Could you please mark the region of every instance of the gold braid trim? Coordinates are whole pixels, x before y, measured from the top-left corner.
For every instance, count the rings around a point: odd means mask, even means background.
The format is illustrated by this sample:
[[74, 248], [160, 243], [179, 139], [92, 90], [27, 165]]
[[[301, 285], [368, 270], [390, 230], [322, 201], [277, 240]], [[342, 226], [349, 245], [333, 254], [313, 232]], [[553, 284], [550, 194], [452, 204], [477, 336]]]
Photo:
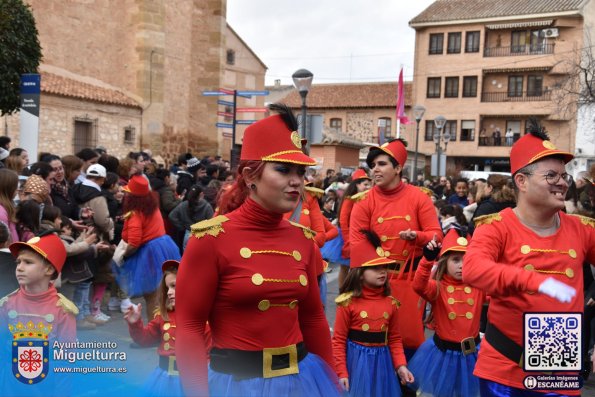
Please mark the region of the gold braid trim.
[[325, 192], [324, 190], [318, 188], [307, 186], [306, 187], [305, 185], [304, 190], [308, 192], [314, 196], [318, 198], [320, 198], [324, 196]]
[[351, 292], [346, 292], [348, 293], [343, 293], [338, 296], [335, 300], [335, 303], [341, 306], [347, 306], [350, 304], [353, 293]]
[[69, 300], [63, 295], [59, 292], [58, 295], [59, 299], [56, 305], [57, 306], [61, 307], [64, 312], [71, 314], [75, 316], [78, 315], [79, 311], [75, 304]]
[[224, 231], [222, 224], [230, 219], [223, 215], [220, 215], [211, 219], [199, 222], [191, 226], [191, 234], [197, 238], [201, 238], [207, 235], [211, 236], [216, 237], [222, 232]]
[[285, 150], [287, 151], [282, 151], [271, 154], [261, 158], [261, 161], [280, 162], [289, 163], [293, 163], [303, 165], [316, 165], [316, 161], [306, 161], [292, 160], [280, 158], [276, 157], [288, 154], [305, 154], [299, 150]]
[[367, 194], [369, 193], [369, 190], [365, 190], [367, 191], [360, 192], [349, 197], [348, 198], [353, 201], [356, 202], [358, 202], [367, 198]]
[[400, 308], [401, 304], [401, 302], [397, 300], [397, 299], [392, 296], [388, 296], [391, 298], [392, 302], [392, 304], [396, 306], [398, 308]]
[[568, 214], [572, 216], [578, 217], [583, 225], [593, 227], [591, 228], [595, 228], [595, 219], [586, 216], [575, 214]]
[[493, 214], [484, 215], [479, 217], [478, 217], [474, 220], [475, 226], [476, 228], [482, 225], [486, 224], [490, 224], [497, 221], [501, 221], [502, 219], [501, 215], [499, 213], [495, 213]]
[[434, 196], [434, 192], [430, 189], [426, 187], [422, 186], [418, 187], [421, 191], [429, 197], [432, 198]]
[[306, 238], [309, 239], [314, 240], [315, 235], [316, 237], [316, 232], [300, 224], [295, 222], [289, 221], [293, 226], [298, 227], [302, 230]]

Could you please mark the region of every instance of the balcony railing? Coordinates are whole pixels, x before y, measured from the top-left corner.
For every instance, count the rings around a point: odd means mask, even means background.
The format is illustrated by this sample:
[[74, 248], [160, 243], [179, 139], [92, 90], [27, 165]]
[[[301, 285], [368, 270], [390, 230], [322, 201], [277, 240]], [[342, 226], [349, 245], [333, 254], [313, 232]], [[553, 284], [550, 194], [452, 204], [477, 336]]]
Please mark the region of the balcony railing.
[[518, 45], [506, 47], [496, 47], [484, 48], [484, 57], [518, 56], [529, 55], [550, 54], [554, 54], [554, 43], [547, 43], [549, 44], [531, 45]]
[[522, 102], [545, 101], [549, 101], [551, 97], [551, 91], [547, 90], [539, 92], [530, 91], [516, 92], [513, 94], [506, 92], [482, 92], [481, 102]]

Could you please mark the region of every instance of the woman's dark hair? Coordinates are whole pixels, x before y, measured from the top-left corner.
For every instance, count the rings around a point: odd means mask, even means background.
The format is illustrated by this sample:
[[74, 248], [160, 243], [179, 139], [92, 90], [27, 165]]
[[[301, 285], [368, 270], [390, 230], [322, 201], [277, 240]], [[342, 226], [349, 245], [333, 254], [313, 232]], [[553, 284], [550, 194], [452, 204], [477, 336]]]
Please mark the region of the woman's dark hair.
[[452, 205], [448, 204], [440, 209], [440, 214], [444, 217], [450, 217], [454, 216], [457, 223], [461, 226], [467, 226], [467, 221], [462, 209], [459, 205]]
[[56, 206], [50, 205], [45, 205], [42, 212], [41, 220], [54, 221], [58, 218], [62, 216], [62, 212], [60, 208]]
[[107, 172], [117, 173], [119, 164], [119, 159], [114, 156], [109, 155], [105, 153], [100, 156], [97, 163], [105, 167]]
[[5, 246], [7, 242], [10, 242], [10, 232], [7, 225], [4, 222], [0, 221], [0, 246], [3, 247]]
[[83, 163], [82, 159], [76, 156], [72, 155], [67, 155], [62, 157], [61, 161], [64, 169], [65, 178], [68, 182], [74, 172], [82, 170]]
[[171, 175], [169, 170], [165, 168], [159, 168], [155, 170], [154, 176], [159, 179], [163, 181], [165, 180], [165, 178], [170, 176]]
[[191, 218], [194, 213], [194, 212], [198, 205], [200, 198], [201, 193], [203, 193], [203, 189], [200, 185], [196, 184], [191, 187], [188, 192], [186, 196], [187, 202], [188, 200], [188, 204], [187, 213]]
[[41, 209], [38, 203], [34, 200], [27, 200], [23, 201], [20, 201], [18, 205], [16, 210], [17, 226], [20, 232], [26, 228], [30, 230], [33, 234], [37, 234], [40, 228], [40, 215]]
[[61, 218], [61, 228], [68, 227], [69, 227], [74, 230], [73, 225], [71, 220], [69, 217], [62, 215]]
[[26, 151], [25, 149], [21, 148], [14, 148], [10, 150], [9, 155], [9, 156], [13, 156], [17, 157], [21, 155], [22, 153], [22, 152]]
[[84, 148], [74, 155], [76, 155], [76, 156], [84, 161], [88, 161], [94, 158], [98, 158], [99, 154], [94, 150], [90, 148]]
[[39, 159], [40, 162], [51, 163], [51, 161], [58, 160], [60, 160], [60, 157], [54, 154], [48, 153], [43, 153], [45, 154], [40, 154]]
[[32, 175], [37, 175], [46, 180], [50, 174], [53, 170], [49, 163], [44, 162], [40, 161], [35, 163], [30, 166], [30, 170]]
[[119, 175], [113, 172], [108, 172], [107, 171], [105, 180], [102, 186], [103, 189], [108, 189], [119, 182]]

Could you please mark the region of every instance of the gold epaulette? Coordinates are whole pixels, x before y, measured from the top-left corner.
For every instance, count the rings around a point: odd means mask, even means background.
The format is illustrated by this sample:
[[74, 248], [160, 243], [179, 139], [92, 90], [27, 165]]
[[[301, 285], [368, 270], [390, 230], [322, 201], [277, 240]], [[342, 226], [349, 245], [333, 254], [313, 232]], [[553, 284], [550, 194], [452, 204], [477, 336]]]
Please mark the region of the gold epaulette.
[[309, 186], [305, 186], [303, 189], [319, 199], [324, 196], [325, 192], [324, 190], [317, 188]]
[[575, 214], [569, 214], [572, 216], [578, 217], [583, 225], [588, 226], [595, 228], [595, 219], [586, 216]]
[[501, 221], [502, 219], [501, 215], [498, 213], [493, 213], [495, 214], [490, 214], [477, 217], [474, 221], [475, 226], [476, 228], [482, 225], [486, 224], [490, 224], [496, 221]]
[[351, 201], [358, 202], [366, 198], [368, 193], [369, 193], [369, 190], [365, 190], [367, 191], [360, 192], [349, 197]]
[[417, 187], [425, 194], [429, 196], [431, 199], [434, 195], [434, 192], [430, 189], [426, 187], [422, 186]]
[[222, 224], [230, 219], [223, 215], [219, 215], [211, 219], [205, 220], [197, 223], [191, 226], [191, 234], [197, 238], [201, 238], [207, 235], [211, 236], [216, 237], [222, 232], [224, 231]]
[[125, 220], [130, 218], [134, 213], [133, 211], [128, 211], [127, 213], [123, 215], [123, 219]]
[[306, 238], [313, 240], [316, 235], [316, 232], [313, 230], [300, 224], [295, 222], [289, 221], [289, 223], [296, 227], [299, 227], [303, 232]]
[[8, 301], [9, 297], [15, 294], [19, 289], [16, 289], [16, 290], [12, 292], [0, 299], [0, 308]]
[[79, 311], [75, 304], [69, 300], [63, 295], [59, 292], [58, 295], [59, 299], [56, 305], [57, 306], [61, 307], [64, 312], [71, 314], [75, 316], [78, 315]]
[[353, 293], [351, 292], [346, 292], [348, 293], [343, 293], [338, 296], [335, 300], [335, 303], [338, 305], [343, 306], [347, 306], [350, 304]]
[[391, 303], [397, 307], [398, 308], [400, 308], [401, 304], [400, 301], [399, 301], [395, 298], [392, 296], [388, 296], [390, 297], [392, 301]]

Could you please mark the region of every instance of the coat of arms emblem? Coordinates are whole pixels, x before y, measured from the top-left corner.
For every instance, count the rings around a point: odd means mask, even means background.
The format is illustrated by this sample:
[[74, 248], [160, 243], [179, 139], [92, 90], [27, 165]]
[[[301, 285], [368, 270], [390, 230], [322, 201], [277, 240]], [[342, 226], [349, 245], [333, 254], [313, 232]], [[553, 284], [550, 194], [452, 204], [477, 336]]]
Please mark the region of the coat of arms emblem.
[[46, 378], [49, 368], [49, 344], [48, 337], [53, 327], [40, 322], [36, 325], [31, 321], [26, 324], [19, 322], [15, 325], [10, 324], [9, 327], [13, 337], [12, 346], [12, 372], [16, 379], [25, 384], [35, 384], [40, 382]]

